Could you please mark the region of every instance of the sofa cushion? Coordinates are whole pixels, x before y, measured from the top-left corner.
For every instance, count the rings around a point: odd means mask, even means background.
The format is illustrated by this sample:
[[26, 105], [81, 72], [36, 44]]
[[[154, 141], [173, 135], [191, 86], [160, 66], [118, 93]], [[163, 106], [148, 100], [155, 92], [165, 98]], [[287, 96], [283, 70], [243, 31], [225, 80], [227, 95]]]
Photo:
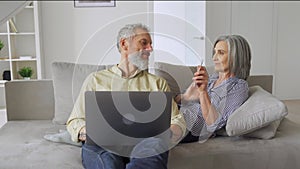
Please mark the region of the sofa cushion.
[[53, 169], [83, 169], [81, 161], [81, 151], [80, 147], [65, 144], [57, 143], [50, 142], [43, 138], [44, 134], [49, 134], [56, 133], [58, 130], [66, 128], [64, 125], [59, 125], [53, 124], [51, 120], [22, 120], [17, 121], [8, 121], [0, 130], [0, 142], [2, 146], [0, 146], [1, 157], [0, 158], [0, 168], [7, 169], [42, 169], [46, 168]]
[[[280, 122], [287, 114], [287, 110], [286, 105], [271, 94], [263, 89], [259, 86], [252, 86], [249, 91], [250, 96], [245, 102], [245, 103], [236, 110], [229, 117], [226, 126], [226, 131], [229, 136], [237, 136], [241, 135], [248, 134], [247, 136], [257, 137], [262, 138], [270, 138], [274, 136], [278, 126]], [[273, 122], [275, 122], [271, 126], [267, 126]], [[250, 132], [257, 130], [254, 134]], [[269, 127], [262, 128], [266, 126]], [[261, 129], [260, 132], [258, 129]]]
[[55, 105], [55, 112], [53, 122], [59, 124], [65, 124], [73, 108], [74, 103], [76, 100], [82, 85], [85, 79], [89, 74], [98, 70], [102, 70], [107, 68], [109, 66], [99, 65], [95, 65], [79, 64], [63, 62], [53, 62], [52, 65], [52, 75], [54, 91]]

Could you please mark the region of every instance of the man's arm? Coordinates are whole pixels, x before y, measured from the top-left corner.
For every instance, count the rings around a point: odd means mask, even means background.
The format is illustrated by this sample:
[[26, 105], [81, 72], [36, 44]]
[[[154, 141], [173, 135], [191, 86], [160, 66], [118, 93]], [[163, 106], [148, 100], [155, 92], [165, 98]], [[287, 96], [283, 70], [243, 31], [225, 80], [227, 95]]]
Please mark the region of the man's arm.
[[[94, 90], [95, 87], [93, 79], [93, 74], [92, 74], [88, 76], [84, 82], [80, 92], [77, 99], [75, 103], [72, 111], [68, 120], [66, 124], [67, 129], [70, 134], [73, 141], [76, 142], [82, 141], [86, 140], [82, 137], [85, 133], [85, 97], [85, 91], [90, 91]], [[78, 137], [82, 136], [81, 137], [81, 138]]]
[[[171, 124], [170, 128], [172, 133], [172, 141], [175, 143], [179, 142], [185, 135], [186, 129], [186, 123], [184, 119], [183, 115], [178, 109], [178, 107], [174, 99], [172, 101], [172, 107], [171, 120]], [[162, 78], [159, 79], [161, 79], [159, 85], [161, 90], [166, 92], [170, 91], [170, 87], [168, 85], [166, 80]]]
[[180, 141], [185, 135], [186, 129], [186, 123], [183, 114], [180, 112], [176, 103], [173, 99], [172, 102], [172, 111], [171, 124], [170, 128], [172, 132], [172, 141], [176, 143]]

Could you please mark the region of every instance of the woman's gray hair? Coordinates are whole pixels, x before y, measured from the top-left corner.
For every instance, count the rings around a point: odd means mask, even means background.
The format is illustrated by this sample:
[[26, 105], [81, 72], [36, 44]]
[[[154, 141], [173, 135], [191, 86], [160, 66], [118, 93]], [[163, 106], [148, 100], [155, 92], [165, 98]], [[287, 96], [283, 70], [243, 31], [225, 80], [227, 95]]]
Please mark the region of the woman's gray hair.
[[[246, 80], [248, 77], [250, 73], [251, 63], [251, 52], [250, 47], [246, 39], [239, 35], [224, 35], [226, 36], [222, 36], [218, 37], [214, 44], [214, 48], [219, 41], [224, 41], [227, 43], [228, 49], [228, 58], [229, 72], [232, 73], [238, 78]], [[213, 49], [213, 54], [214, 56], [215, 52]]]
[[119, 44], [121, 39], [123, 38], [127, 39], [125, 38], [131, 38], [136, 35], [136, 29], [142, 29], [148, 32], [149, 32], [149, 28], [146, 25], [139, 23], [135, 24], [130, 24], [126, 25], [122, 28], [119, 31], [117, 38], [117, 47], [120, 52], [120, 44]]

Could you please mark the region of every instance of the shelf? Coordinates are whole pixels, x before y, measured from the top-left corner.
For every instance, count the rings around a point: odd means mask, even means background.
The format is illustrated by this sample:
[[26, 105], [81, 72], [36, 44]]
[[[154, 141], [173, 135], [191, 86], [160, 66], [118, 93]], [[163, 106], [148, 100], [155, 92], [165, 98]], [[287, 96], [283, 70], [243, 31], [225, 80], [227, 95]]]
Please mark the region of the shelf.
[[20, 61], [37, 61], [37, 59], [36, 58], [26, 59], [11, 59], [11, 60], [7, 58], [8, 59], [0, 59], [0, 62], [6, 62], [11, 61], [15, 62]]
[[4, 59], [2, 59], [1, 57], [0, 62], [5, 62], [10, 61], [8, 58]]
[[30, 4], [25, 7], [27, 9], [33, 9], [34, 8], [33, 4], [33, 0]]
[[33, 32], [19, 32], [17, 33], [0, 33], [0, 36], [9, 36], [7, 35], [14, 36], [33, 36], [36, 34]]
[[34, 58], [30, 58], [32, 59], [11, 59], [11, 61], [36, 61], [38, 59]]
[[37, 80], [36, 78], [31, 78], [27, 80], [28, 79], [18, 78], [20, 79], [15, 79], [12, 81], [24, 81]]
[[22, 35], [35, 35], [35, 33], [33, 32], [22, 32], [24, 33], [21, 32], [19, 33], [9, 33], [9, 35], [19, 36]]
[[4, 43], [5, 45], [0, 54], [0, 111], [5, 103], [5, 93], [4, 95], [5, 84], [9, 81], [3, 80], [2, 75], [4, 71], [9, 71], [11, 81], [23, 81], [24, 79], [19, 75], [18, 71], [23, 67], [32, 67], [33, 73], [31, 79], [42, 79], [41, 68], [41, 52], [39, 26], [38, 7], [39, 1], [31, 1], [30, 0], [31, 4], [27, 6], [17, 14], [9, 20], [4, 23], [0, 25], [0, 38]]
[[25, 9], [33, 9], [35, 7], [31, 6], [26, 6]]

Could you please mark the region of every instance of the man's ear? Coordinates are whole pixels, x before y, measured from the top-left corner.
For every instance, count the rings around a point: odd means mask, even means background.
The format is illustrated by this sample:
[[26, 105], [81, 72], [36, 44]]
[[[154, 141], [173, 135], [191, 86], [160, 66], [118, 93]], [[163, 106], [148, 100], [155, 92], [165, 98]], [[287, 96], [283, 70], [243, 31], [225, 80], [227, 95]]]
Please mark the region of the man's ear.
[[129, 46], [128, 42], [125, 38], [121, 38], [123, 39], [120, 39], [120, 44], [119, 42], [121, 50], [126, 51], [128, 50], [128, 46]]

